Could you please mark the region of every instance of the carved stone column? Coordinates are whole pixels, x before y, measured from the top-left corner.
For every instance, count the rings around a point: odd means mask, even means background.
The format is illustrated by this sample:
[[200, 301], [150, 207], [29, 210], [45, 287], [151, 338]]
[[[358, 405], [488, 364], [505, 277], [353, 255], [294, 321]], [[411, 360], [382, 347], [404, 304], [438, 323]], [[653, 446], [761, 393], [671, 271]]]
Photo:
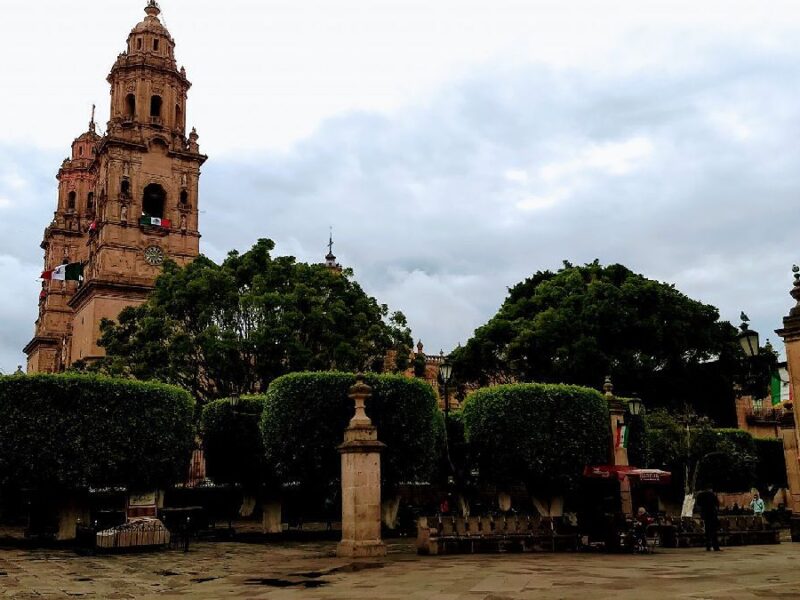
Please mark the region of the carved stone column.
[[342, 499], [342, 539], [337, 548], [337, 557], [376, 557], [385, 556], [386, 548], [381, 539], [380, 453], [386, 446], [377, 439], [377, 430], [365, 412], [365, 400], [371, 396], [372, 389], [365, 383], [363, 374], [359, 374], [355, 385], [350, 388], [349, 397], [354, 400], [355, 413], [344, 433], [344, 443], [338, 447], [341, 457], [342, 473], [341, 477]]

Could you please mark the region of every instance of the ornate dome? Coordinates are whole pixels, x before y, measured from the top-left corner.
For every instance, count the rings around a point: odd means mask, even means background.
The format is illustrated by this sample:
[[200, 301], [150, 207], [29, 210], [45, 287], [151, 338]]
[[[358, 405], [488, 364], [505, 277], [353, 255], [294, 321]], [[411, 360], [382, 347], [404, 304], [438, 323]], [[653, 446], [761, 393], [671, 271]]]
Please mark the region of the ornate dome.
[[150, 0], [145, 9], [147, 16], [131, 30], [131, 36], [139, 34], [151, 34], [160, 35], [165, 37], [172, 41], [171, 35], [161, 22], [158, 17], [161, 12], [159, 5], [155, 0]]

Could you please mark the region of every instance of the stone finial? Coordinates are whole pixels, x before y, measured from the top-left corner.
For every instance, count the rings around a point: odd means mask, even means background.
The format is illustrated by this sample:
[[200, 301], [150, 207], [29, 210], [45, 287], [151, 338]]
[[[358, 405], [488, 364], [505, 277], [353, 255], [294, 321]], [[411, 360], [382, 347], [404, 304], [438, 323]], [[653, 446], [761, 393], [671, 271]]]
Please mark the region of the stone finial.
[[613, 393], [614, 386], [613, 385], [612, 380], [610, 375], [607, 375], [603, 386], [604, 394], [607, 400], [613, 400], [615, 397]]
[[417, 353], [419, 354], [423, 354], [424, 348], [423, 344], [421, 339], [420, 339], [417, 344]]
[[349, 423], [349, 427], [356, 428], [371, 427], [372, 423], [365, 411], [365, 401], [372, 396], [372, 388], [365, 383], [365, 377], [363, 373], [356, 374], [356, 382], [349, 390], [348, 396], [354, 401], [355, 407], [355, 413]]
[[144, 10], [148, 16], [156, 17], [162, 12], [156, 0], [150, 0]]
[[800, 307], [800, 267], [797, 265], [793, 265], [792, 269], [794, 276], [794, 282], [792, 290], [791, 289], [790, 294], [797, 302]]

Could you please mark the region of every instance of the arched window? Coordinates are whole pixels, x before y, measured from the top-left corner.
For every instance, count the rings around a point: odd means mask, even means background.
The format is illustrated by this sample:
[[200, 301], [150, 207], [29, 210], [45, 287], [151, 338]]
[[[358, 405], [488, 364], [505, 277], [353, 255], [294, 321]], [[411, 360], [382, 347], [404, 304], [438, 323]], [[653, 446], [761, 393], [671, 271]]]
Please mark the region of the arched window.
[[89, 211], [93, 211], [94, 209], [94, 194], [93, 192], [89, 192], [87, 196], [87, 210]]
[[138, 38], [137, 39], [137, 49], [141, 50], [143, 45], [142, 38], [140, 37]]
[[142, 210], [143, 215], [158, 218], [163, 218], [166, 195], [164, 190], [159, 184], [150, 184], [145, 187], [143, 195]]
[[187, 190], [182, 190], [180, 194], [180, 202], [183, 206], [184, 205], [188, 203], [188, 194]]
[[135, 119], [136, 113], [136, 100], [135, 95], [131, 93], [126, 96], [126, 116], [132, 119]]
[[161, 115], [162, 100], [160, 96], [156, 95], [151, 96], [150, 115], [152, 117], [160, 117]]
[[157, 52], [159, 49], [159, 39], [154, 39], [153, 42], [153, 50]]
[[70, 191], [68, 195], [68, 207], [67, 205], [68, 210], [73, 210], [75, 209], [76, 201], [76, 192], [74, 191]]
[[175, 109], [175, 126], [178, 128], [182, 128], [182, 110], [180, 104], [176, 104]]
[[128, 179], [124, 179], [121, 181], [120, 188], [120, 194], [124, 197], [128, 197], [130, 194], [130, 183]]

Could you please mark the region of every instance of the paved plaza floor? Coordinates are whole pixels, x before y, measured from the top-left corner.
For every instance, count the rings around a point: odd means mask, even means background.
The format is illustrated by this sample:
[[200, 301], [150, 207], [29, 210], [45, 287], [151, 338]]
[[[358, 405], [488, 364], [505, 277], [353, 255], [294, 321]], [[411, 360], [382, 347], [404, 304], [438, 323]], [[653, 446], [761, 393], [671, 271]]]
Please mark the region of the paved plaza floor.
[[146, 554], [80, 556], [69, 550], [38, 550], [0, 549], [0, 599], [92, 598], [114, 600], [118, 599], [225, 598], [334, 600], [389, 599], [403, 600], [424, 599], [457, 600], [566, 599], [597, 600], [613, 598], [761, 599], [800, 598], [800, 544], [727, 548], [719, 553], [706, 553], [704, 549], [661, 550], [650, 556], [544, 553], [418, 557], [408, 543], [389, 543], [390, 555], [381, 563], [354, 562], [335, 558], [333, 543], [244, 544], [203, 542], [192, 545], [188, 553], [174, 550]]

